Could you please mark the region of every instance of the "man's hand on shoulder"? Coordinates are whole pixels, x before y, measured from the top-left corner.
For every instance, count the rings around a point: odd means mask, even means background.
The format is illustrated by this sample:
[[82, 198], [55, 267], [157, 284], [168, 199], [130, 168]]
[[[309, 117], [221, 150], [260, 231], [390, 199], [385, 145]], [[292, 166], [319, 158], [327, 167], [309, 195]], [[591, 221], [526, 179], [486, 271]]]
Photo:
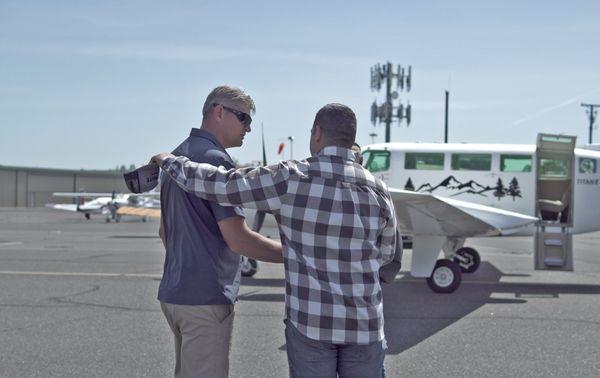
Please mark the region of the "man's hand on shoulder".
[[159, 165], [161, 165], [162, 161], [169, 157], [173, 157], [175, 156], [169, 153], [160, 153], [156, 155], [155, 155], [151, 158], [150, 162], [153, 162]]

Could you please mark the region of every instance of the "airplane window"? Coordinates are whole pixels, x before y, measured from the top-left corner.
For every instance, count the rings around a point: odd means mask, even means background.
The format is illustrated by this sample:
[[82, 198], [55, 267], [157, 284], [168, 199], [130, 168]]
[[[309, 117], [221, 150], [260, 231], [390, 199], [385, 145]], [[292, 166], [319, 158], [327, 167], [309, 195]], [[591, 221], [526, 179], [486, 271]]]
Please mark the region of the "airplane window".
[[591, 158], [579, 158], [579, 173], [590, 174], [594, 174], [598, 171], [597, 170], [596, 160]]
[[444, 166], [444, 153], [413, 153], [407, 152], [405, 155], [405, 169], [433, 170], [443, 170]]
[[501, 157], [501, 171], [506, 172], [531, 172], [532, 161], [532, 157], [528, 155], [504, 155], [504, 153]]
[[371, 151], [369, 150], [367, 150], [362, 152], [363, 160], [363, 164], [362, 162], [363, 167], [368, 168], [367, 166], [369, 162], [371, 154]]
[[385, 171], [389, 169], [390, 163], [390, 151], [375, 151], [371, 150], [364, 154], [365, 167], [371, 172]]
[[569, 163], [568, 159], [551, 159], [541, 158], [539, 166], [540, 172], [540, 177], [553, 178], [568, 178], [569, 174]]
[[452, 170], [459, 170], [482, 171], [487, 171], [491, 170], [491, 154], [483, 154], [461, 153], [452, 154]]

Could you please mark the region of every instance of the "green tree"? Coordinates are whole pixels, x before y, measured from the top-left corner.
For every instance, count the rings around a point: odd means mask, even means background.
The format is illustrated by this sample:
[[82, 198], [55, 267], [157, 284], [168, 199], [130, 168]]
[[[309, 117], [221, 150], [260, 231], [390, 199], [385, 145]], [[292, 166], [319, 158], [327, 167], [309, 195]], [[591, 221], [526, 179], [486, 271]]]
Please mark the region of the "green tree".
[[522, 197], [518, 181], [517, 181], [516, 177], [513, 177], [513, 178], [509, 184], [509, 186], [507, 190], [507, 194], [511, 196], [512, 196], [514, 202], [516, 197], [522, 198]]
[[506, 188], [505, 188], [501, 179], [502, 178], [498, 178], [497, 184], [494, 191], [493, 195], [499, 199], [497, 200], [499, 200], [506, 195]]

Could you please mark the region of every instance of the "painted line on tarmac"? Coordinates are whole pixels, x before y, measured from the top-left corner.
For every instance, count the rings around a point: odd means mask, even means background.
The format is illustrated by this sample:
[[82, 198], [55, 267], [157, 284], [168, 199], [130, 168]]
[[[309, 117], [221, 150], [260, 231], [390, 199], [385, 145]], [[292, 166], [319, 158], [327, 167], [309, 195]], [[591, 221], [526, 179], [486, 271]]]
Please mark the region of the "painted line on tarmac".
[[[137, 273], [112, 273], [100, 272], [96, 273], [92, 272], [56, 272], [34, 271], [0, 271], [0, 275], [10, 275], [33, 276], [69, 276], [92, 277], [118, 277], [141, 278], [155, 278], [160, 279], [163, 274]], [[497, 281], [462, 281], [460, 285], [493, 285], [511, 283], [516, 283], [520, 284], [528, 282]], [[398, 283], [423, 283], [426, 278], [410, 278], [406, 279], [402, 279], [395, 281]], [[536, 282], [536, 284], [541, 285], [547, 284], [550, 285], [555, 285], [552, 283], [544, 283]]]
[[0, 275], [13, 275], [36, 276], [71, 276], [94, 277], [123, 277], [146, 278], [160, 278], [163, 276], [160, 274], [134, 273], [109, 273], [77, 272], [55, 272], [33, 271], [0, 271]]
[[0, 247], [3, 246], [19, 245], [23, 244], [23, 243], [19, 241], [14, 241], [16, 242], [0, 242]]

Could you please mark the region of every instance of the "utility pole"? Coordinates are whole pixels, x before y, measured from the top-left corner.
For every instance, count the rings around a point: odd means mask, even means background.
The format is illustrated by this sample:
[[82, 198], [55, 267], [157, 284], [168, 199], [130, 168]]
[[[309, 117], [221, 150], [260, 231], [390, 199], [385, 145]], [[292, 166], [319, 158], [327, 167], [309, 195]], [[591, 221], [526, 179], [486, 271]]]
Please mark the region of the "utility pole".
[[445, 128], [444, 139], [444, 143], [448, 143], [448, 117], [449, 97], [449, 92], [447, 89], [445, 92]]
[[[371, 68], [371, 91], [380, 91], [385, 79], [386, 99], [384, 103], [378, 106], [376, 99], [371, 106], [371, 121], [374, 126], [378, 123], [385, 123], [385, 142], [391, 142], [391, 124], [393, 120], [397, 120], [399, 125], [405, 118], [409, 127], [411, 120], [411, 106], [409, 102], [405, 107], [399, 99], [398, 105], [394, 106], [393, 101], [399, 98], [398, 90], [403, 91], [406, 87], [406, 92], [411, 91], [412, 77], [412, 69], [409, 65], [406, 74], [405, 69], [399, 65], [397, 66], [396, 73], [394, 73], [392, 64], [388, 61], [385, 65], [377, 64]], [[392, 91], [392, 80], [396, 78], [396, 90]]]
[[294, 137], [292, 136], [288, 136], [288, 140], [290, 141], [290, 160], [294, 159], [293, 158], [293, 145]]
[[592, 135], [594, 123], [596, 118], [597, 112], [596, 108], [600, 107], [600, 105], [598, 104], [588, 104], [582, 103], [581, 106], [583, 107], [587, 107], [586, 112], [589, 116], [589, 144], [592, 144]]

